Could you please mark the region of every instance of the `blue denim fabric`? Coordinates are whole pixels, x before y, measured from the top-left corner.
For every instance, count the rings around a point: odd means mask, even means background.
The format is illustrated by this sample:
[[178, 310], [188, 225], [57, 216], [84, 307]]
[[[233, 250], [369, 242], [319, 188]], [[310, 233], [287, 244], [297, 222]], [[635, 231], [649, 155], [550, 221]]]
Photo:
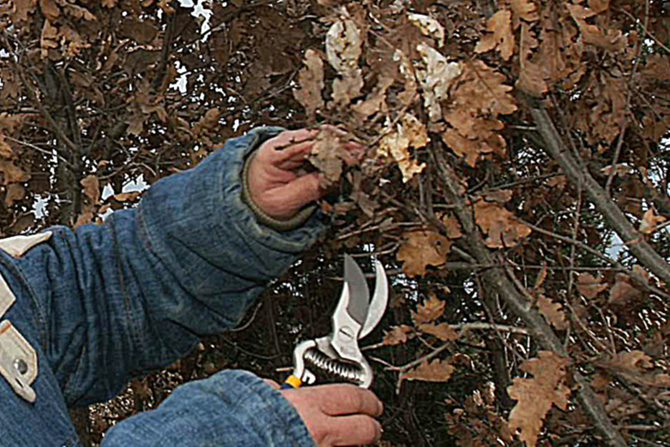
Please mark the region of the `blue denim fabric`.
[[[54, 228], [52, 239], [34, 247], [18, 259], [0, 252], [0, 272], [18, 299], [2, 319], [9, 319], [37, 351], [40, 372], [33, 386], [38, 397], [33, 405], [19, 398], [0, 376], [0, 446], [80, 446], [65, 406], [104, 401], [116, 395], [131, 377], [167, 365], [191, 350], [203, 335], [222, 332], [235, 326], [262, 289], [311, 245], [324, 227], [316, 215], [301, 228], [283, 233], [258, 225], [252, 213], [241, 200], [241, 173], [246, 155], [263, 141], [283, 130], [278, 128], [260, 128], [230, 141], [192, 170], [166, 178], [152, 186], [136, 209], [116, 212], [100, 226], [90, 225], [78, 229]], [[103, 443], [103, 447], [186, 446], [315, 446], [294, 408], [276, 391], [251, 374], [229, 371], [181, 387], [156, 410], [132, 417], [111, 428]]]

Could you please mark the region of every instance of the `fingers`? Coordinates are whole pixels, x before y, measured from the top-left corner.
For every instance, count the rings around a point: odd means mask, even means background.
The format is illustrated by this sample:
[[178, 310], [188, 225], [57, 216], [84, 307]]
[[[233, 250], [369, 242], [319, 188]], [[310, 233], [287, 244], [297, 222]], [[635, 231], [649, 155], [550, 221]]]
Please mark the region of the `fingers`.
[[318, 134], [319, 130], [317, 129], [298, 129], [300, 130], [285, 131], [263, 143], [262, 147], [264, 147], [280, 151], [294, 144], [313, 139]]
[[303, 129], [292, 131], [285, 131], [267, 141], [261, 146], [260, 151], [263, 155], [260, 157], [265, 158], [273, 165], [281, 169], [292, 170], [301, 166], [309, 155], [315, 144], [315, 139], [321, 130], [328, 129], [343, 138], [342, 147], [348, 151], [344, 161], [350, 165], [360, 160], [364, 147], [355, 141], [349, 140], [344, 141], [344, 137], [350, 136], [347, 132], [343, 130], [330, 125], [324, 125], [317, 129]]
[[381, 438], [381, 425], [374, 418], [382, 414], [383, 406], [376, 396], [372, 392], [350, 384], [333, 384], [281, 391], [282, 395], [293, 405], [305, 423], [310, 433], [319, 447], [345, 447], [367, 445], [374, 443]]
[[314, 146], [314, 140], [309, 140], [293, 145], [281, 151], [275, 151], [273, 157], [277, 166], [283, 169], [292, 170], [297, 168], [304, 164], [306, 158], [310, 153]]
[[306, 204], [318, 199], [323, 195], [323, 191], [320, 189], [319, 174], [318, 172], [312, 172], [297, 178], [288, 184], [280, 188], [278, 188], [276, 192], [278, 199], [283, 197], [286, 203], [293, 204], [295, 208], [299, 209]]
[[265, 383], [272, 387], [274, 389], [279, 389], [281, 388], [279, 384], [275, 381], [271, 379], [263, 379]]
[[360, 446], [373, 444], [381, 439], [382, 431], [381, 425], [378, 421], [367, 415], [352, 415], [350, 416], [342, 416], [329, 419], [330, 431], [330, 439], [327, 440], [326, 445], [331, 445], [335, 447], [343, 447]]
[[371, 416], [380, 416], [383, 411], [383, 405], [379, 399], [370, 391], [351, 384], [335, 384], [313, 387], [314, 391], [319, 393], [320, 408], [326, 414], [330, 416], [336, 416], [358, 414], [363, 414]]

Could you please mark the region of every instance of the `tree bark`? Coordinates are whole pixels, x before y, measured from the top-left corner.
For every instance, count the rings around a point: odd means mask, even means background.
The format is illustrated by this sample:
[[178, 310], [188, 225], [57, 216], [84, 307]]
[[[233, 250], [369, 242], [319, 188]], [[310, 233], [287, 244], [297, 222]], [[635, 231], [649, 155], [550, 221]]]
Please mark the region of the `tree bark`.
[[[454, 212], [462, 227], [473, 256], [480, 264], [495, 265], [501, 266], [485, 269], [481, 274], [487, 285], [496, 290], [515, 314], [525, 322], [541, 346], [545, 349], [553, 351], [566, 358], [567, 352], [560, 340], [542, 316], [533, 308], [528, 298], [521, 293], [507, 275], [504, 260], [500, 255], [489, 250], [476, 226], [471, 211], [467, 208], [458, 191], [458, 181], [455, 173], [442, 153], [433, 149], [432, 153], [442, 181], [444, 183], [447, 202], [455, 205]], [[578, 372], [574, 370], [574, 378], [579, 387], [577, 391], [577, 398], [585, 412], [590, 415], [596, 427], [611, 446], [618, 447], [626, 447], [627, 443], [618, 431], [597, 399], [587, 379]]]

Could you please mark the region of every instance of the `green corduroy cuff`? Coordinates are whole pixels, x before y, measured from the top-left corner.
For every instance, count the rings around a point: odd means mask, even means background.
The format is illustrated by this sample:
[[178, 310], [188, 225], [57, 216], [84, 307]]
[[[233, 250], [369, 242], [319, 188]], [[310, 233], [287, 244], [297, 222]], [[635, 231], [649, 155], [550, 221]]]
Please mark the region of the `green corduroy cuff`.
[[249, 190], [249, 170], [252, 161], [256, 154], [254, 150], [247, 158], [244, 165], [242, 183], [242, 200], [252, 211], [259, 223], [280, 232], [289, 231], [297, 228], [301, 226], [310, 218], [317, 208], [316, 204], [310, 205], [302, 209], [293, 217], [287, 220], [280, 220], [269, 216], [256, 205], [251, 198]]

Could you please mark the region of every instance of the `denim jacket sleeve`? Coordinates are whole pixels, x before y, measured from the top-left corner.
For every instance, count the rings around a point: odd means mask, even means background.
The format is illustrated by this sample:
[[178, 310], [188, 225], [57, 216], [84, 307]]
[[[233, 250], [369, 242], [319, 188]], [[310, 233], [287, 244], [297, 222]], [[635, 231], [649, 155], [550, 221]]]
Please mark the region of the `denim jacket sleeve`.
[[207, 379], [188, 383], [180, 387], [162, 403], [158, 410], [142, 413], [127, 419], [110, 429], [103, 440], [102, 447], [164, 447], [168, 446], [197, 447], [315, 447], [314, 442], [297, 412], [284, 400], [279, 391], [272, 388], [256, 376], [244, 371], [223, 371]]
[[[115, 395], [132, 376], [169, 364], [192, 349], [200, 336], [223, 331], [236, 325], [262, 289], [297, 259], [298, 255], [312, 244], [324, 227], [316, 215], [300, 228], [280, 233], [258, 224], [253, 214], [241, 200], [241, 174], [246, 156], [263, 141], [279, 133], [281, 128], [258, 128], [241, 137], [232, 139], [192, 170], [167, 177], [151, 186], [136, 209], [115, 212], [101, 225], [85, 226], [74, 231], [56, 227], [50, 240], [33, 248], [16, 262], [16, 268], [25, 279], [35, 304], [36, 325], [39, 329], [41, 342], [68, 404], [84, 404], [107, 399]], [[314, 445], [303, 424], [298, 424], [300, 435], [287, 444], [274, 444], [267, 439], [283, 439], [271, 422], [264, 425], [243, 418], [259, 417], [252, 408], [262, 407], [282, 419], [298, 417], [290, 404], [247, 376], [223, 374], [219, 378], [184, 387], [162, 408], [152, 413], [172, 412], [193, 420], [194, 426], [200, 426], [215, 416], [237, 418], [229, 427], [260, 427], [256, 440], [234, 445]], [[189, 407], [198, 399], [216, 410], [211, 414]], [[236, 388], [241, 376], [247, 385]], [[155, 445], [138, 441], [127, 445]], [[213, 390], [211, 397], [204, 390]]]

